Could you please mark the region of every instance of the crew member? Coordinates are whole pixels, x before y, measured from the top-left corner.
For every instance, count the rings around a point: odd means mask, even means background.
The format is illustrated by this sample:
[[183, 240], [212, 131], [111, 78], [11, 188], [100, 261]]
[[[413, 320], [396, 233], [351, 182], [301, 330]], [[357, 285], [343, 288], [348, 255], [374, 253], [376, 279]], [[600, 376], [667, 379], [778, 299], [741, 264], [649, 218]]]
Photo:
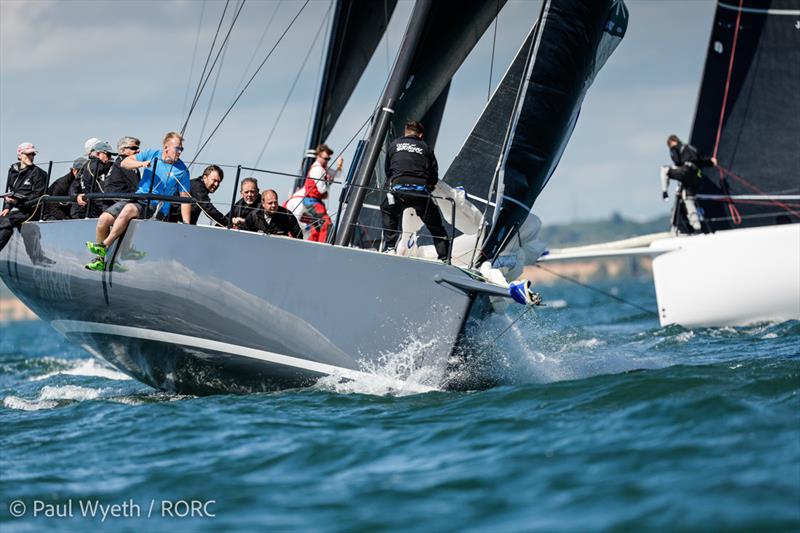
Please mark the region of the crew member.
[[273, 235], [285, 235], [300, 239], [304, 238], [299, 224], [295, 216], [287, 209], [279, 205], [277, 193], [273, 190], [269, 189], [262, 193], [262, 206], [263, 210], [253, 211], [247, 216], [245, 223], [245, 228], [250, 231], [257, 231]]
[[[69, 196], [69, 190], [76, 177], [88, 160], [86, 157], [81, 156], [75, 159], [67, 173], [50, 184], [47, 190], [47, 196], [59, 196], [64, 197]], [[62, 220], [70, 218], [71, 205], [68, 201], [63, 203], [57, 202], [50, 202], [44, 205], [43, 220]]]
[[394, 249], [399, 237], [403, 210], [412, 208], [426, 225], [434, 240], [434, 244], [439, 260], [446, 260], [448, 255], [449, 241], [438, 206], [430, 195], [438, 181], [438, 164], [432, 150], [423, 139], [424, 131], [423, 125], [416, 121], [410, 121], [405, 125], [404, 136], [395, 140], [389, 145], [385, 162], [385, 172], [391, 191], [381, 205], [382, 218], [384, 229], [384, 249]]
[[[177, 192], [182, 197], [189, 197], [190, 184], [189, 171], [180, 157], [183, 151], [183, 138], [178, 132], [168, 132], [164, 138], [161, 149], [146, 149], [130, 155], [121, 161], [121, 168], [129, 170], [143, 168], [143, 176], [135, 193], [174, 196]], [[125, 205], [115, 219], [108, 236], [101, 242], [86, 242], [87, 248], [98, 257], [84, 267], [90, 270], [104, 270], [107, 250], [126, 229], [131, 219], [143, 217], [145, 212], [154, 209], [158, 218], [166, 218], [170, 208], [170, 203], [150, 200], [151, 208], [146, 207], [146, 202], [130, 202]], [[183, 223], [190, 224], [191, 206], [187, 203], [181, 203], [181, 216]]]
[[217, 190], [224, 176], [223, 170], [218, 166], [212, 164], [205, 168], [201, 177], [191, 180], [190, 193], [196, 202], [191, 205], [191, 209], [190, 224], [196, 224], [202, 211], [211, 219], [216, 223], [222, 226], [227, 226], [228, 222], [228, 218], [219, 211], [211, 202], [209, 195]]
[[[137, 154], [140, 150], [140, 142], [138, 138], [126, 136], [121, 138], [118, 142], [118, 156], [114, 161], [105, 182], [105, 193], [135, 193], [140, 180], [139, 169], [126, 169], [121, 166], [122, 161], [127, 157]], [[100, 214], [96, 227], [96, 243], [102, 243], [108, 236], [114, 222], [130, 200], [117, 200]]]
[[233, 228], [243, 228], [246, 217], [254, 210], [260, 209], [261, 204], [258, 183], [255, 177], [246, 177], [241, 181], [240, 188], [241, 197], [232, 207], [231, 211], [226, 215], [232, 222]]
[[337, 162], [337, 167], [334, 173], [329, 172], [328, 167], [333, 151], [327, 144], [320, 144], [316, 150], [316, 158], [309, 170], [304, 185], [304, 197], [302, 203], [304, 207], [304, 215], [310, 219], [311, 227], [309, 241], [326, 242], [328, 232], [332, 224], [331, 218], [328, 214], [323, 200], [328, 197], [330, 187], [334, 181], [341, 173], [343, 166], [343, 160], [340, 156]]
[[662, 194], [664, 201], [668, 200], [668, 184], [670, 179], [681, 183], [677, 192], [683, 202], [689, 224], [694, 231], [701, 231], [702, 227], [695, 200], [702, 176], [701, 167], [716, 166], [717, 162], [715, 158], [706, 159], [700, 157], [696, 149], [691, 145], [682, 143], [677, 135], [669, 135], [667, 143], [674, 166], [662, 166], [661, 175]]
[[[111, 156], [117, 155], [108, 141], [97, 141], [89, 153], [89, 161], [81, 170], [71, 186], [70, 195], [76, 197], [76, 203], [71, 206], [71, 218], [98, 218], [109, 203], [97, 200], [90, 202], [86, 199], [86, 194], [93, 193], [105, 192], [105, 180], [112, 166]], [[91, 208], [87, 213], [87, 207], [91, 202]]]
[[42, 196], [45, 192], [47, 173], [35, 165], [33, 161], [37, 152], [33, 144], [28, 142], [23, 142], [18, 146], [17, 151], [18, 162], [11, 165], [8, 172], [6, 193], [4, 197], [4, 205], [0, 213], [0, 250], [2, 250], [13, 235], [13, 229], [18, 227], [23, 223], [35, 217], [38, 210], [36, 205], [31, 205], [31, 201]]

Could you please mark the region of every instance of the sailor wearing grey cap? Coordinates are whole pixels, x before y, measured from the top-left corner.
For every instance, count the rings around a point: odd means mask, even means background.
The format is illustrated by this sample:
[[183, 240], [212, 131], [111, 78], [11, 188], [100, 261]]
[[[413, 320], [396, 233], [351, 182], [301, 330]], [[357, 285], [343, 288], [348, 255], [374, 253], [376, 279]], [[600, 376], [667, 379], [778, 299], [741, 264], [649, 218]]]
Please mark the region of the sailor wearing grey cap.
[[[108, 176], [105, 181], [105, 193], [135, 193], [138, 187], [140, 179], [139, 169], [126, 169], [121, 167], [121, 163], [126, 157], [136, 155], [140, 150], [140, 139], [129, 136], [124, 136], [118, 142], [119, 155], [114, 161]], [[124, 208], [131, 201], [127, 200], [115, 201], [100, 214], [96, 227], [96, 243], [102, 243], [108, 236], [113, 224]]]
[[[57, 179], [48, 187], [47, 192], [48, 196], [68, 196], [70, 187], [81, 169], [85, 166], [88, 161], [86, 157], [81, 156], [73, 161], [70, 168], [67, 173]], [[46, 220], [60, 220], [69, 219], [71, 206], [70, 202], [50, 202], [45, 205], [43, 219]]]
[[[117, 155], [110, 143], [106, 141], [97, 141], [91, 148], [88, 162], [80, 171], [70, 190], [70, 195], [76, 197], [77, 203], [71, 206], [71, 218], [97, 218], [109, 203], [98, 201], [90, 202], [85, 198], [85, 194], [104, 192], [105, 179], [111, 168], [111, 156]], [[87, 207], [91, 202], [91, 208], [87, 213]]]
[[9, 167], [6, 194], [3, 208], [0, 212], [0, 250], [2, 250], [13, 234], [13, 229], [35, 216], [36, 205], [30, 205], [30, 201], [44, 195], [47, 173], [32, 162], [37, 152], [35, 146], [28, 142], [23, 142], [17, 148], [18, 161]]

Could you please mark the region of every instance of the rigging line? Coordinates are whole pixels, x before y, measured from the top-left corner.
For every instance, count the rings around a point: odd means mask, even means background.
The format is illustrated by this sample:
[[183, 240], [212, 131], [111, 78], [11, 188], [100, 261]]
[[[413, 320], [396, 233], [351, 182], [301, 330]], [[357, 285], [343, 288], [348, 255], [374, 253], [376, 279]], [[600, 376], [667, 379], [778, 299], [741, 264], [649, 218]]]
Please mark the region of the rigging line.
[[275, 3], [275, 7], [259, 39], [258, 44], [254, 47], [253, 52], [249, 60], [247, 65], [243, 71], [241, 78], [237, 84], [237, 93], [241, 88], [246, 78], [247, 73], [260, 49], [275, 18], [276, 14], [283, 2], [283, 0], [281, 0]]
[[592, 286], [581, 282], [574, 278], [564, 275], [558, 273], [553, 270], [547, 268], [538, 263], [537, 263], [532, 265], [543, 270], [555, 276], [606, 296], [617, 301], [631, 306], [651, 315], [658, 317], [657, 313], [651, 310], [645, 308], [637, 304], [624, 299], [615, 295]]
[[192, 113], [199, 102], [200, 97], [211, 76], [211, 74], [222, 52], [225, 48], [235, 25], [242, 10], [245, 4], [246, 0], [242, 0], [227, 32], [222, 44], [218, 50], [213, 62], [206, 75], [201, 85], [194, 101], [190, 108], [189, 113], [181, 131], [181, 135], [184, 134]]
[[200, 17], [198, 25], [196, 37], [193, 50], [192, 59], [190, 65], [190, 71], [187, 82], [182, 110], [182, 115], [186, 113], [188, 97], [195, 64], [197, 51], [199, 43], [199, 37], [200, 37], [206, 4], [206, 0], [203, 0], [200, 12]]
[[315, 34], [315, 38], [306, 54], [302, 63], [277, 116], [256, 161], [253, 166], [257, 167], [261, 160], [276, 130], [282, 116], [285, 110], [308, 61], [310, 56], [317, 44], [320, 36], [322, 33], [323, 27], [327, 20], [331, 7], [323, 18]]
[[[721, 137], [721, 132], [724, 120], [733, 68], [736, 49], [738, 38], [738, 34], [742, 11], [743, 0], [739, 0], [739, 10], [737, 14], [732, 43], [730, 56], [724, 89], [714, 148], [712, 157], [716, 160]], [[741, 225], [741, 217], [739, 212], [735, 205], [728, 203], [727, 205], [733, 221], [734, 225]], [[721, 188], [726, 195], [728, 194], [728, 189], [722, 169], [720, 166], [719, 179]]]
[[496, 0], [496, 14], [494, 22], [494, 27], [491, 58], [488, 84], [487, 95], [487, 102], [489, 102], [491, 95], [493, 68], [495, 57], [496, 43], [497, 31], [498, 27], [499, 9], [499, 4], [500, 0]]
[[198, 139], [197, 147], [201, 144], [203, 136], [205, 132], [208, 120], [215, 96], [225, 59], [229, 42], [227, 41], [222, 44], [222, 53], [219, 66], [216, 73], [216, 76], [208, 102], [202, 125]]
[[[321, 83], [322, 78], [327, 68], [325, 57], [327, 49], [330, 49], [333, 45], [331, 42], [334, 21], [334, 17], [331, 17], [329, 27], [325, 30], [328, 37], [325, 41], [327, 46], [323, 45], [320, 49], [319, 65], [317, 71], [317, 75], [314, 86], [317, 90], [317, 95], [312, 95], [312, 99], [315, 96], [319, 97], [322, 90]], [[321, 113], [315, 104], [313, 99], [309, 109], [305, 138], [309, 144], [312, 139], [312, 133], [313, 121], [316, 114], [320, 114], [321, 119]], [[317, 148], [313, 146], [305, 145], [305, 149], [302, 153], [300, 168], [301, 175], [305, 167], [305, 163], [309, 150]], [[328, 13], [332, 10], [335, 0], [331, 0]], [[321, 130], [321, 123], [317, 128]], [[316, 139], [317, 143], [323, 139]]]
[[[221, 16], [213, 39], [202, 71], [192, 100], [193, 103], [192, 108], [198, 97], [198, 94], [210, 60], [225, 17], [230, 0], [226, 0], [226, 2]], [[191, 115], [191, 108], [180, 131], [182, 136], [185, 131], [186, 126]]]
[[217, 131], [241, 97], [255, 78], [289, 30], [294, 24], [310, 1], [311, 0], [306, 0], [302, 6], [284, 31], [250, 78], [247, 83], [219, 121], [209, 136], [200, 148], [195, 156], [196, 159]]
[[[753, 185], [743, 178], [738, 176], [724, 167], [718, 165], [720, 173], [732, 177], [747, 187], [760, 194], [764, 195], [765, 193], [757, 187]], [[794, 211], [788, 207], [788, 205], [780, 201], [772, 201], [772, 204], [782, 208], [789, 212], [795, 216], [800, 216], [800, 213]], [[726, 191], [726, 196], [729, 196]], [[733, 202], [731, 199], [731, 203]]]

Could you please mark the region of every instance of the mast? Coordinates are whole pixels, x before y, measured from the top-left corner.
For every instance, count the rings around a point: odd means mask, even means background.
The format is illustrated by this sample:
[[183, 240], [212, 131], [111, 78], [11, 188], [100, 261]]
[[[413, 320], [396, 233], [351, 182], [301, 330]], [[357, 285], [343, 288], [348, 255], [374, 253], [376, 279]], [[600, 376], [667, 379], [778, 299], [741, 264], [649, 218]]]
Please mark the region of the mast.
[[365, 187], [369, 185], [388, 128], [394, 111], [394, 107], [405, 85], [417, 45], [421, 39], [425, 25], [434, 0], [417, 0], [407, 27], [396, 61], [380, 103], [379, 109], [369, 135], [369, 141], [365, 156], [361, 163], [353, 184], [354, 190], [353, 199], [348, 204], [343, 216], [342, 231], [337, 237], [336, 244], [346, 246], [350, 244], [353, 234], [354, 224], [357, 220], [367, 191]]

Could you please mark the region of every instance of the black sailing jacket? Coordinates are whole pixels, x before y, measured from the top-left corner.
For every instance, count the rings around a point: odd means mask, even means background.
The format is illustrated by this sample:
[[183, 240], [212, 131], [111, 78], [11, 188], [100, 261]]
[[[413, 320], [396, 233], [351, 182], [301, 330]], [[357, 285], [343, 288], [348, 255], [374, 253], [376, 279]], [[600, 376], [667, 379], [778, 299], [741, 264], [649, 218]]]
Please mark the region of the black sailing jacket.
[[295, 216], [287, 209], [279, 205], [276, 213], [266, 219], [263, 210], [257, 211], [252, 211], [247, 217], [245, 223], [245, 228], [249, 231], [259, 231], [267, 234], [282, 235], [286, 235], [301, 239], [303, 238], [302, 230]]
[[202, 209], [213, 221], [222, 226], [227, 226], [228, 222], [228, 218], [224, 215], [212, 204], [209, 196], [209, 192], [204, 183], [202, 177], [199, 177], [191, 180], [190, 187], [190, 194], [196, 203], [191, 204], [191, 209], [190, 224], [197, 224]]
[[438, 164], [434, 154], [426, 142], [413, 136], [407, 136], [396, 139], [389, 144], [385, 165], [385, 172], [390, 185], [408, 184], [413, 185], [424, 185], [431, 191], [438, 183]]
[[25, 205], [26, 202], [33, 200], [41, 196], [45, 193], [47, 174], [44, 170], [35, 165], [30, 165], [21, 170], [19, 162], [12, 164], [8, 171], [7, 188], [7, 192], [14, 192], [17, 202], [13, 205], [4, 201], [4, 208], [17, 207], [21, 212], [32, 213], [36, 206], [32, 204], [30, 205]]

